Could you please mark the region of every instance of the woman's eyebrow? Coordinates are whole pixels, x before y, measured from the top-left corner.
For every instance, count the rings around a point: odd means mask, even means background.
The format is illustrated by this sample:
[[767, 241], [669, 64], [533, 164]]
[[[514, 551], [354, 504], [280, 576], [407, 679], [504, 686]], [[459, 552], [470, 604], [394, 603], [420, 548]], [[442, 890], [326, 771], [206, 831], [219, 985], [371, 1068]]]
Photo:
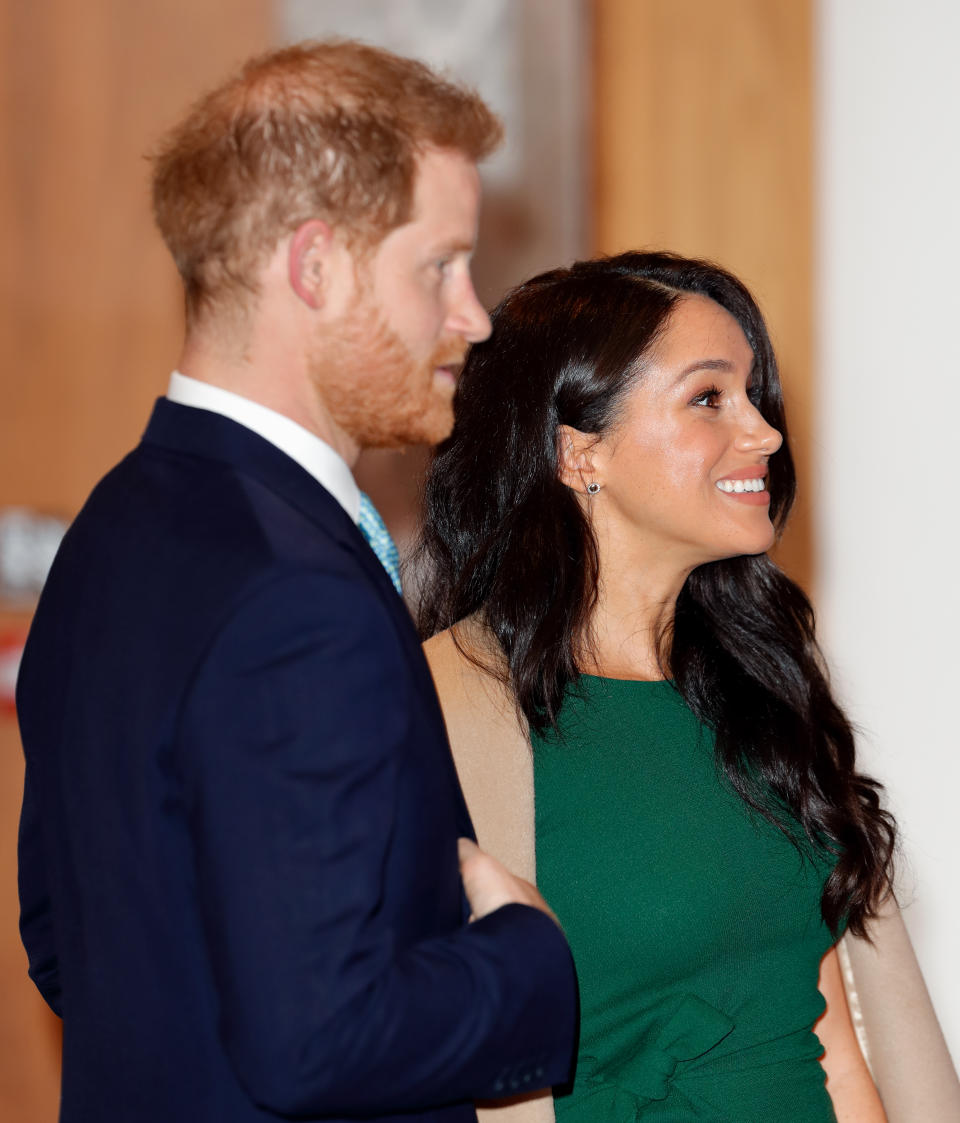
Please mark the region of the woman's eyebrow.
[[735, 371], [735, 364], [726, 359], [715, 358], [697, 360], [683, 369], [678, 376], [677, 383], [681, 383], [691, 375], [699, 371], [707, 370], [727, 372]]

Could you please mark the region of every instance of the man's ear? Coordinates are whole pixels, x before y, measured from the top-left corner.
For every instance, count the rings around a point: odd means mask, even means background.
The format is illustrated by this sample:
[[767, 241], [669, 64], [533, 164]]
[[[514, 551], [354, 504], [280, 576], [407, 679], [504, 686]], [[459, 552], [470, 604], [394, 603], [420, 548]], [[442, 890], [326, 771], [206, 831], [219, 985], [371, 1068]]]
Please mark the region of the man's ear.
[[564, 484], [580, 494], [586, 494], [588, 485], [602, 482], [596, 478], [596, 468], [594, 452], [599, 441], [598, 435], [584, 433], [570, 426], [560, 425], [557, 431], [557, 446], [559, 478]]
[[328, 302], [335, 268], [335, 258], [337, 254], [333, 233], [329, 225], [320, 219], [311, 219], [301, 224], [295, 231], [290, 241], [288, 252], [288, 276], [291, 287], [298, 297], [312, 309], [320, 309]]

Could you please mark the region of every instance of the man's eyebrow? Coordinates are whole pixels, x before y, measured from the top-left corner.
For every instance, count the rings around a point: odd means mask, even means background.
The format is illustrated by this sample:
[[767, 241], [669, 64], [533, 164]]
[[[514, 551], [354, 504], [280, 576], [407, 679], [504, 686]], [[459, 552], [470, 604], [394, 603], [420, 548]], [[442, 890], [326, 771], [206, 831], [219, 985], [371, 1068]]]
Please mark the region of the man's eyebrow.
[[445, 252], [450, 253], [473, 253], [476, 247], [476, 242], [458, 235], [452, 235], [448, 238], [440, 237], [431, 244], [431, 253]]

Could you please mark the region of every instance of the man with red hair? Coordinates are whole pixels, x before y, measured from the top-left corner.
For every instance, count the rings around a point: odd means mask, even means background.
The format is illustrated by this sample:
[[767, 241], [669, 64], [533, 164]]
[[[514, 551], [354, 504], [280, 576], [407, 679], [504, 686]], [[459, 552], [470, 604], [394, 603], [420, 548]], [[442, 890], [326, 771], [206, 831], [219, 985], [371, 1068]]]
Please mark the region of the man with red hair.
[[475, 164], [499, 142], [499, 125], [480, 99], [413, 62], [352, 42], [299, 45], [260, 57], [196, 104], [155, 157], [154, 214], [184, 282], [187, 332], [180, 361], [138, 447], [98, 485], [66, 537], [43, 594], [23, 660], [17, 699], [28, 769], [20, 834], [22, 929], [34, 982], [64, 1021], [62, 1121], [151, 1121], [414, 1116], [452, 1123], [472, 1118], [472, 1100], [527, 1092], [567, 1078], [574, 1035], [576, 983], [566, 942], [537, 892], [476, 849], [426, 663], [399, 595], [396, 549], [350, 471], [361, 449], [438, 442], [451, 432], [456, 371], [468, 346], [491, 330], [469, 278], [480, 188]]

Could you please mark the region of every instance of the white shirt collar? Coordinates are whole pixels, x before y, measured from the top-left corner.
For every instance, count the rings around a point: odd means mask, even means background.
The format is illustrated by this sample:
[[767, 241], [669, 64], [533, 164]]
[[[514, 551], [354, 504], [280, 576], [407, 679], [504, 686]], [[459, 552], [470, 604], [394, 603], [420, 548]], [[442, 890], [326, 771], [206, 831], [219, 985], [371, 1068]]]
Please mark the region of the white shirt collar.
[[169, 400], [185, 406], [207, 410], [225, 416], [255, 432], [294, 460], [319, 482], [341, 505], [356, 524], [359, 514], [360, 492], [348, 465], [334, 449], [321, 439], [291, 419], [245, 397], [173, 371], [166, 396]]

